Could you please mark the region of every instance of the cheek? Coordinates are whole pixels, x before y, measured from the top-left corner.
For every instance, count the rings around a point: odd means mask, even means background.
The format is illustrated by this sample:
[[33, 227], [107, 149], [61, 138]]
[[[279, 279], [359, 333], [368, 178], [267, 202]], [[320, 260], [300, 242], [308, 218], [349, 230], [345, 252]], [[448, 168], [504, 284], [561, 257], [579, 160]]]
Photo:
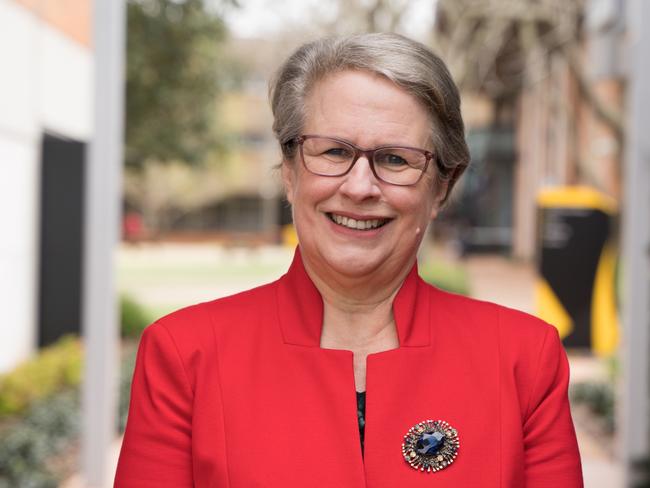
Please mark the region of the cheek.
[[312, 206], [322, 203], [329, 199], [336, 194], [339, 183], [336, 178], [329, 178], [313, 175], [303, 171], [296, 178], [295, 183], [294, 196], [296, 200]]
[[285, 166], [283, 174], [283, 180], [287, 199], [292, 206], [306, 206], [317, 200], [323, 192], [322, 189], [323, 184], [318, 177], [315, 177], [299, 166]]
[[429, 187], [424, 186], [415, 191], [397, 187], [391, 188], [392, 192], [386, 195], [387, 201], [398, 211], [404, 215], [418, 221], [428, 219], [431, 212], [434, 199]]

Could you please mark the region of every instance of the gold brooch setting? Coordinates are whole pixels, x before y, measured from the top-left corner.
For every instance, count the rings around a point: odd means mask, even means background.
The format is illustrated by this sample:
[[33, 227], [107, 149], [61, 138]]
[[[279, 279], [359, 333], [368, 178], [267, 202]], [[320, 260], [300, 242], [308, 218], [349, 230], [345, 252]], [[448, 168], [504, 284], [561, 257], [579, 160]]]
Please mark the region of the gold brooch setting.
[[459, 448], [458, 431], [445, 421], [441, 420], [425, 420], [411, 427], [406, 434], [402, 446], [402, 453], [405, 460], [412, 468], [429, 473], [439, 471], [453, 463], [457, 456]]

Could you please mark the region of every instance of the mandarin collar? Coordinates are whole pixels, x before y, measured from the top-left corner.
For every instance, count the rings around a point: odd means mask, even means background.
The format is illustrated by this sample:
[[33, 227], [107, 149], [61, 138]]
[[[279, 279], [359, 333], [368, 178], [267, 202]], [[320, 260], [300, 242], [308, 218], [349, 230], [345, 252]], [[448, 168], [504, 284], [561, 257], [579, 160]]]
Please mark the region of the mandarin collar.
[[[280, 278], [276, 289], [279, 319], [284, 343], [301, 346], [320, 347], [323, 315], [323, 302], [320, 293], [306, 272], [300, 253], [300, 248], [296, 248], [292, 263], [287, 273]], [[393, 302], [393, 311], [399, 338], [400, 347], [424, 347], [430, 345], [430, 298], [429, 287], [418, 275], [417, 263], [415, 263], [406, 277]]]

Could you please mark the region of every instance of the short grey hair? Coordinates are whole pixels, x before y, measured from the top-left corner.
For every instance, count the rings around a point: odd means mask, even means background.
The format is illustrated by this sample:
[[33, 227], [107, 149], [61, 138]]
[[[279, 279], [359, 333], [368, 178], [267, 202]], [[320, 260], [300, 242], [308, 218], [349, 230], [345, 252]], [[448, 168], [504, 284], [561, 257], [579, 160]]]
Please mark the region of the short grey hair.
[[442, 202], [446, 201], [455, 183], [470, 162], [469, 151], [466, 143], [458, 90], [444, 62], [423, 44], [397, 34], [387, 33], [370, 33], [341, 37], [324, 38], [302, 45], [280, 67], [270, 85], [269, 96], [274, 119], [273, 130], [282, 150], [284, 160], [288, 161], [294, 158], [296, 150], [295, 140], [303, 130], [305, 100], [316, 83], [331, 74], [347, 70], [361, 70], [382, 75], [416, 98], [432, 117], [431, 141], [434, 146], [435, 161], [438, 167], [437, 179], [449, 183]]

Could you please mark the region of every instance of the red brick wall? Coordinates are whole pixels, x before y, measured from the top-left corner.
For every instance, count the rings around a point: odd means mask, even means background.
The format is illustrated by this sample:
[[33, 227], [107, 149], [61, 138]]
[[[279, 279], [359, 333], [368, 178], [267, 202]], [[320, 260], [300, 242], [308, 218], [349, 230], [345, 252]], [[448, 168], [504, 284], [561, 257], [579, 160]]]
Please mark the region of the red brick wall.
[[24, 6], [44, 21], [71, 39], [86, 47], [90, 47], [91, 43], [92, 5], [91, 0], [12, 0], [16, 3]]

